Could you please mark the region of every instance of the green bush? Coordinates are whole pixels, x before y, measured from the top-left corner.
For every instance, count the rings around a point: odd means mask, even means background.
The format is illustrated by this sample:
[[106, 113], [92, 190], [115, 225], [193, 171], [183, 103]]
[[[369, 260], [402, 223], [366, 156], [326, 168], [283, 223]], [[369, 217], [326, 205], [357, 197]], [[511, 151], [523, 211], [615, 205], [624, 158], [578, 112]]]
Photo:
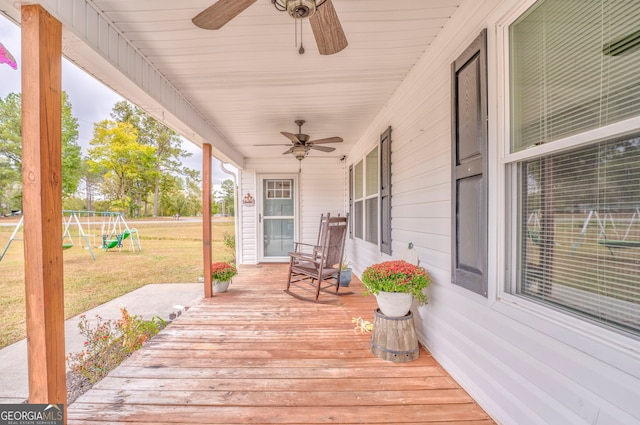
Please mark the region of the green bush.
[[230, 251], [232, 258], [232, 263], [236, 264], [235, 252], [236, 254], [236, 247], [235, 234], [228, 232], [224, 232], [223, 235], [223, 242], [226, 248]]

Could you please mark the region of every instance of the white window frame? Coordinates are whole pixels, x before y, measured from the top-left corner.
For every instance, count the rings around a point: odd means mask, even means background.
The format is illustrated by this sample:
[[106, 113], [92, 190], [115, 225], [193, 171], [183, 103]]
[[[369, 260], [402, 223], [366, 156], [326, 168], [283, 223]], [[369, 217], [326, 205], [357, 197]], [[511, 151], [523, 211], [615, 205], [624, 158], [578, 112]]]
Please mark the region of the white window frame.
[[[369, 244], [380, 247], [380, 201], [380, 162], [381, 158], [380, 149], [378, 143], [366, 150], [364, 154], [356, 161], [352, 164], [354, 173], [352, 190], [354, 194], [353, 205], [358, 201], [362, 202], [362, 211], [363, 216], [362, 221], [362, 238], [355, 236], [356, 232], [354, 227], [353, 238]], [[366, 179], [367, 175], [367, 157], [374, 149], [378, 149], [377, 162], [377, 175], [376, 194], [367, 195], [366, 191], [367, 183]], [[366, 206], [366, 201], [374, 198], [378, 200], [378, 206], [376, 209], [375, 223], [377, 231], [377, 241], [375, 242], [368, 241], [366, 238], [367, 222], [369, 219]], [[361, 162], [363, 163], [362, 172], [363, 191], [360, 198], [355, 191], [355, 184], [356, 178], [355, 174], [356, 170], [356, 165]], [[356, 223], [355, 217], [352, 218], [353, 223]]]
[[488, 94], [489, 106], [489, 139], [498, 142], [490, 145], [488, 164], [489, 184], [488, 196], [489, 212], [488, 232], [495, 237], [489, 238], [488, 303], [492, 309], [558, 341], [562, 341], [578, 349], [618, 368], [631, 370], [633, 367], [623, 360], [630, 356], [640, 361], [640, 340], [629, 335], [542, 304], [515, 293], [517, 254], [517, 222], [513, 208], [513, 202], [517, 203], [518, 191], [516, 163], [524, 159], [537, 157], [636, 133], [640, 130], [640, 117], [636, 117], [518, 152], [510, 154], [510, 115], [509, 26], [538, 0], [522, 0], [510, 10], [500, 10], [488, 24]]

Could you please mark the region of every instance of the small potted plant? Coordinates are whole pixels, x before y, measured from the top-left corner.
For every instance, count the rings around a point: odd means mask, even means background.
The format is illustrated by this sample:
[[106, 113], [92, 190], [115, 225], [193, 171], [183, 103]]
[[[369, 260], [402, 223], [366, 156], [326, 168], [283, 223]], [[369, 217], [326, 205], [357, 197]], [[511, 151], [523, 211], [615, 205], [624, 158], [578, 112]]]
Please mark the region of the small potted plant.
[[375, 264], [367, 268], [362, 275], [361, 279], [366, 289], [366, 293], [375, 295], [382, 314], [391, 317], [401, 317], [407, 314], [411, 308], [412, 300], [415, 299], [421, 305], [427, 303], [427, 298], [423, 291], [431, 282], [431, 278], [425, 269], [402, 260], [395, 260]]
[[[334, 267], [339, 269], [340, 277], [340, 287], [348, 287], [352, 279], [352, 270], [350, 266], [352, 264], [345, 258], [339, 265], [339, 268], [337, 263]], [[337, 280], [337, 272], [334, 276]]]
[[226, 262], [215, 262], [211, 264], [213, 291], [216, 292], [226, 292], [231, 281], [233, 276], [237, 275], [237, 270], [234, 265]]

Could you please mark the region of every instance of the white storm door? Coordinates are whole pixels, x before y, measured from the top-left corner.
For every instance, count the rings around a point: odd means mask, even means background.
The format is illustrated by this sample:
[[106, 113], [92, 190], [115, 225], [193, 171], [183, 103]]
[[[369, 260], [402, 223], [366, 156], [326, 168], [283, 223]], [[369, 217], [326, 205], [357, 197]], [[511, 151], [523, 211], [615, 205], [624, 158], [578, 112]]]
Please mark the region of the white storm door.
[[296, 238], [297, 219], [296, 215], [297, 207], [296, 191], [297, 181], [296, 177], [260, 177], [260, 184], [261, 192], [260, 196], [261, 212], [259, 216], [259, 262], [284, 262], [289, 261], [288, 252], [293, 251]]

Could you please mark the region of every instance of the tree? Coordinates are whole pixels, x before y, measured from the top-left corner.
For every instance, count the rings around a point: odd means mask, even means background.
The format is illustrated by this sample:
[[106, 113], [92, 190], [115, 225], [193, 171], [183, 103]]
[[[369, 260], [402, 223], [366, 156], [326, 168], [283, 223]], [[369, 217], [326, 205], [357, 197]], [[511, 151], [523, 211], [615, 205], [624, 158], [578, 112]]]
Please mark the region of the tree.
[[178, 214], [182, 216], [192, 216], [196, 215], [202, 211], [200, 182], [196, 179], [193, 179], [188, 176], [184, 178], [175, 176], [168, 174], [163, 174], [161, 181], [161, 189], [160, 212], [164, 215], [173, 215]]
[[[0, 203], [11, 209], [20, 209], [22, 194], [21, 183], [22, 124], [21, 93], [9, 93], [5, 99], [0, 99], [0, 194]], [[62, 191], [65, 198], [73, 195], [77, 189], [80, 177], [81, 155], [81, 149], [77, 142], [78, 136], [78, 120], [73, 116], [72, 109], [67, 94], [63, 91], [62, 96]], [[8, 200], [8, 193], [11, 193], [11, 200]], [[16, 195], [16, 184], [18, 188]]]
[[95, 124], [94, 137], [90, 143], [92, 147], [89, 151], [89, 165], [93, 171], [105, 170], [103, 185], [103, 193], [109, 197], [116, 208], [128, 209], [130, 214], [139, 214], [142, 203], [150, 192], [157, 177], [157, 164], [156, 147], [143, 145], [139, 143], [136, 129], [129, 123], [124, 123], [107, 120]]
[[191, 154], [180, 148], [181, 140], [179, 135], [151, 116], [147, 114], [139, 108], [126, 101], [122, 101], [115, 104], [111, 114], [112, 118], [118, 122], [125, 122], [129, 123], [137, 130], [139, 143], [146, 145], [155, 147], [158, 160], [156, 166], [156, 179], [154, 183], [154, 204], [153, 215], [157, 217], [159, 209], [161, 196], [160, 192], [161, 186], [161, 177], [164, 173], [183, 174], [189, 174], [195, 171], [182, 167], [181, 159], [191, 156]]
[[235, 185], [232, 179], [227, 179], [222, 182], [221, 187], [220, 199], [223, 206], [222, 214], [227, 213], [232, 216], [236, 215], [234, 209], [235, 189]]
[[84, 209], [92, 211], [97, 209], [95, 204], [94, 206], [94, 201], [99, 199], [100, 189], [104, 181], [104, 176], [107, 172], [107, 170], [101, 167], [99, 167], [91, 161], [89, 157], [85, 157], [82, 161], [81, 166], [81, 180], [85, 195], [85, 205]]
[[67, 95], [63, 90], [62, 97], [62, 189], [63, 197], [70, 197], [76, 192], [81, 176], [81, 166], [82, 162], [81, 153], [81, 148], [77, 142], [79, 135], [78, 126], [78, 120], [72, 115], [72, 106]]
[[11, 93], [4, 99], [0, 99], [0, 213], [6, 213], [12, 210], [17, 210], [21, 209], [22, 192], [21, 191], [21, 99], [19, 94]]

